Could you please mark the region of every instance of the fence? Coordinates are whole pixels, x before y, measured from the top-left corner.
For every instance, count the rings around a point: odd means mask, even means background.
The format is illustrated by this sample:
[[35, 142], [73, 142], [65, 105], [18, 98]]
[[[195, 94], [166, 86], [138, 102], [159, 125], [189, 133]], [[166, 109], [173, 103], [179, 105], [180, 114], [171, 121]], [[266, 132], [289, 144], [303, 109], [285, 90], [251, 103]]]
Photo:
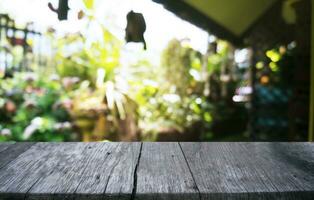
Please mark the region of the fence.
[[34, 31], [32, 27], [33, 25], [32, 23], [28, 23], [24, 28], [17, 28], [14, 20], [5, 14], [0, 14], [0, 78], [5, 77], [12, 76], [13, 73], [17, 71], [31, 71], [35, 68], [46, 64], [47, 60], [43, 55], [43, 50], [48, 45], [44, 42], [48, 40], [41, 33]]

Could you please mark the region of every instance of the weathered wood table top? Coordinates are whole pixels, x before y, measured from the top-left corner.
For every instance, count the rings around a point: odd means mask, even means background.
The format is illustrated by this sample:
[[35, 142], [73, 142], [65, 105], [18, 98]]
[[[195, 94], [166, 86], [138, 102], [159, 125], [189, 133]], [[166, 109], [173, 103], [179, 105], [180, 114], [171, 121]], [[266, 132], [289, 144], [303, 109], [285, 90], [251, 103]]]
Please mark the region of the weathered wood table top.
[[179, 199], [200, 200], [198, 199], [314, 199], [314, 143], [308, 143], [14, 143], [0, 143], [0, 199], [115, 199]]

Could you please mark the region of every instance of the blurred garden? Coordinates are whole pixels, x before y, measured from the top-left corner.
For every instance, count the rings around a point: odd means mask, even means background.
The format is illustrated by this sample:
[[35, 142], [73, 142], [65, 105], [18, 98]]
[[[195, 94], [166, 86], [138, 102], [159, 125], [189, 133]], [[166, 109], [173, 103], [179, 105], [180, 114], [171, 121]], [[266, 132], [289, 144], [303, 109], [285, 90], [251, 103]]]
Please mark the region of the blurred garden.
[[[238, 48], [231, 43], [207, 33], [204, 42], [205, 50], [196, 49], [189, 38], [171, 38], [160, 52], [152, 50], [148, 41], [146, 52], [140, 44], [133, 46], [127, 46], [112, 24], [102, 22], [96, 12], [98, 4], [92, 0], [82, 0], [82, 8], [73, 11], [77, 16], [76, 20], [85, 22], [80, 26], [81, 32], [61, 33], [53, 26], [37, 33], [33, 27], [36, 21], [17, 26], [10, 15], [1, 14], [0, 49], [0, 141], [223, 141], [247, 141], [252, 139], [250, 132], [252, 90], [252, 65], [256, 66], [255, 83], [256, 101], [264, 112], [256, 112], [255, 127], [261, 126], [264, 131], [258, 137], [265, 140], [286, 140], [289, 127], [289, 118], [288, 107], [292, 93], [291, 85], [294, 69], [295, 42], [279, 44], [263, 51], [255, 62], [251, 48]], [[271, 109], [273, 114], [265, 114], [265, 106], [271, 105], [281, 109]], [[278, 134], [269, 136], [265, 127]], [[303, 140], [304, 136], [298, 136], [293, 139]], [[155, 25], [147, 23], [147, 27]]]

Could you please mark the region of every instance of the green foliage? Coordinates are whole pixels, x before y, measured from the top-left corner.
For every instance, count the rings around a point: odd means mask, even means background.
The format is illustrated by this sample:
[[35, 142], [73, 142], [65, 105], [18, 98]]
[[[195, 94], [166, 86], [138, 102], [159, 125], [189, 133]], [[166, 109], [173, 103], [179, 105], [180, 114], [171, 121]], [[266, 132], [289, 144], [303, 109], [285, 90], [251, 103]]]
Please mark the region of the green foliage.
[[101, 32], [101, 37], [93, 37], [82, 34], [74, 34], [58, 39], [55, 44], [57, 67], [57, 72], [61, 77], [73, 79], [78, 78], [78, 88], [68, 88], [67, 93], [73, 104], [73, 108], [71, 112], [72, 119], [77, 123], [80, 129], [85, 129], [82, 124], [80, 119], [83, 118], [88, 121], [96, 121], [101, 118], [104, 121], [101, 113], [106, 113], [106, 124], [98, 125], [93, 122], [87, 124], [91, 124], [89, 132], [95, 132], [103, 137], [114, 130], [117, 135], [121, 125], [121, 121], [128, 119], [135, 114], [136, 106], [132, 100], [126, 93], [125, 85], [120, 64], [120, 56], [121, 42], [104, 27], [100, 24], [90, 15], [87, 27], [92, 26]]
[[[208, 56], [208, 64], [204, 62], [203, 54], [186, 45], [185, 41], [172, 40], [162, 54], [160, 66], [153, 66], [148, 58], [139, 58], [136, 63], [126, 67], [120, 66], [120, 58], [121, 42], [105, 28], [96, 23], [102, 32], [102, 37], [92, 39], [81, 34], [72, 34], [54, 40], [56, 69], [58, 76], [53, 79], [48, 79], [42, 74], [15, 74], [13, 78], [2, 80], [0, 93], [1, 97], [0, 104], [2, 114], [0, 119], [1, 125], [0, 129], [5, 131], [0, 137], [1, 140], [61, 141], [74, 140], [74, 131], [69, 124], [74, 124], [81, 134], [88, 134], [97, 133], [97, 138], [107, 139], [107, 135], [116, 135], [131, 128], [123, 128], [137, 125], [143, 140], [154, 140], [158, 134], [164, 130], [170, 130], [174, 132], [186, 133], [191, 131], [194, 126], [203, 139], [210, 140], [213, 136], [211, 129], [215, 108], [204, 94], [206, 82], [209, 74], [217, 73], [222, 65], [228, 60], [228, 44], [220, 41], [217, 53]], [[7, 104], [12, 101], [16, 107], [13, 112], [6, 112]], [[92, 18], [89, 18], [89, 23], [94, 23]]]
[[32, 73], [15, 73], [13, 78], [1, 80], [0, 85], [2, 89], [0, 95], [0, 115], [1, 135], [0, 140], [9, 140], [22, 141], [26, 140], [35, 141], [61, 141], [70, 140], [72, 132], [71, 125], [69, 121], [69, 115], [66, 109], [62, 106], [61, 101], [65, 96], [63, 88], [59, 81], [53, 81], [42, 77]]
[[[162, 54], [161, 62], [161, 66], [153, 66], [149, 65], [144, 67], [151, 73], [143, 73], [137, 74], [137, 77], [132, 80], [131, 86], [137, 88], [135, 95], [135, 100], [139, 105], [139, 125], [142, 131], [142, 137], [146, 140], [152, 140], [156, 137], [158, 133], [164, 129], [174, 130], [183, 133], [194, 124], [200, 122], [205, 124], [207, 131], [212, 119], [210, 111], [210, 105], [203, 96], [204, 81], [199, 77], [202, 77], [202, 67], [201, 54], [189, 47], [184, 46], [184, 41], [172, 40]], [[140, 68], [142, 61], [136, 66], [132, 67]], [[137, 82], [133, 80], [135, 79], [139, 80]]]
[[256, 66], [257, 70], [257, 76], [261, 84], [266, 85], [276, 86], [283, 87], [287, 87], [293, 85], [293, 79], [295, 71], [295, 54], [296, 49], [293, 45], [291, 46], [280, 46], [269, 50], [264, 53], [266, 58], [264, 61], [260, 61]]
[[47, 74], [37, 72], [29, 74], [25, 73], [15, 73], [13, 78], [1, 80], [0, 101], [0, 140], [33, 141], [66, 141], [75, 139], [73, 134], [77, 131], [82, 138], [90, 139], [89, 135], [96, 134], [96, 139], [108, 139], [108, 135], [131, 134], [127, 131], [140, 132], [142, 139], [152, 140], [161, 132], [166, 129], [175, 132], [186, 133], [191, 131], [193, 127], [197, 127], [196, 131], [201, 134], [202, 139], [210, 140], [213, 136], [211, 129], [214, 119], [213, 114], [216, 110], [205, 94], [206, 85], [211, 74], [219, 74], [220, 67], [228, 61], [229, 46], [227, 42], [218, 41], [217, 52], [205, 57], [199, 52], [188, 46], [187, 41], [172, 39], [161, 55], [161, 66], [155, 66], [151, 64], [150, 57], [145, 58], [137, 52], [133, 52], [128, 55], [136, 58], [137, 62], [124, 66], [120, 63], [122, 43], [111, 32], [98, 22], [94, 14], [95, 1], [91, 0], [83, 0], [85, 7], [82, 17], [86, 15], [86, 30], [98, 30], [97, 34], [92, 34], [84, 31], [74, 34], [69, 34], [61, 38], [49, 32], [54, 48], [55, 54], [53, 58], [56, 76], [51, 79], [46, 78]]
[[57, 40], [56, 49], [58, 49], [56, 55], [57, 67], [57, 71], [62, 77], [71, 76], [79, 77], [82, 80], [88, 80], [94, 86], [97, 79], [97, 71], [100, 69], [105, 69], [105, 74], [104, 81], [113, 80], [115, 76], [115, 68], [119, 66], [120, 51], [121, 45], [120, 41], [113, 36], [109, 31], [102, 27], [101, 27], [103, 38], [99, 41], [100, 40], [91, 41], [87, 41], [83, 35], [79, 34], [75, 34], [64, 37]]
[[189, 78], [189, 71], [191, 67], [190, 55], [189, 51], [191, 51], [190, 49], [186, 48], [184, 48], [178, 40], [173, 40], [169, 42], [168, 46], [164, 51], [162, 55], [162, 60], [161, 64], [163, 68], [162, 72], [164, 72], [162, 74], [164, 78], [167, 82], [166, 89], [175, 91], [182, 95], [186, 94], [186, 89], [188, 88], [190, 76]]

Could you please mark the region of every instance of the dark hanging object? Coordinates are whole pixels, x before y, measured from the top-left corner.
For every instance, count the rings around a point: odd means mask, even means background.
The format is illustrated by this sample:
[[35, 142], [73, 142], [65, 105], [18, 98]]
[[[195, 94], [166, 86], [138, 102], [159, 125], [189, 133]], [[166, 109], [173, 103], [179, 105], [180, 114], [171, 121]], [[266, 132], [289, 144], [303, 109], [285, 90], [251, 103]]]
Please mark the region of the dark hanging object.
[[58, 14], [58, 19], [61, 20], [67, 20], [68, 16], [68, 12], [69, 8], [68, 4], [68, 0], [59, 0], [58, 8], [57, 9], [53, 7], [54, 6], [50, 3], [48, 3], [48, 7], [54, 12]]
[[145, 20], [142, 14], [140, 13], [136, 13], [132, 11], [131, 11], [127, 14], [127, 18], [126, 37], [125, 35], [126, 42], [142, 42], [144, 45], [144, 50], [146, 50], [146, 43], [144, 37], [144, 33], [146, 30], [146, 25]]

